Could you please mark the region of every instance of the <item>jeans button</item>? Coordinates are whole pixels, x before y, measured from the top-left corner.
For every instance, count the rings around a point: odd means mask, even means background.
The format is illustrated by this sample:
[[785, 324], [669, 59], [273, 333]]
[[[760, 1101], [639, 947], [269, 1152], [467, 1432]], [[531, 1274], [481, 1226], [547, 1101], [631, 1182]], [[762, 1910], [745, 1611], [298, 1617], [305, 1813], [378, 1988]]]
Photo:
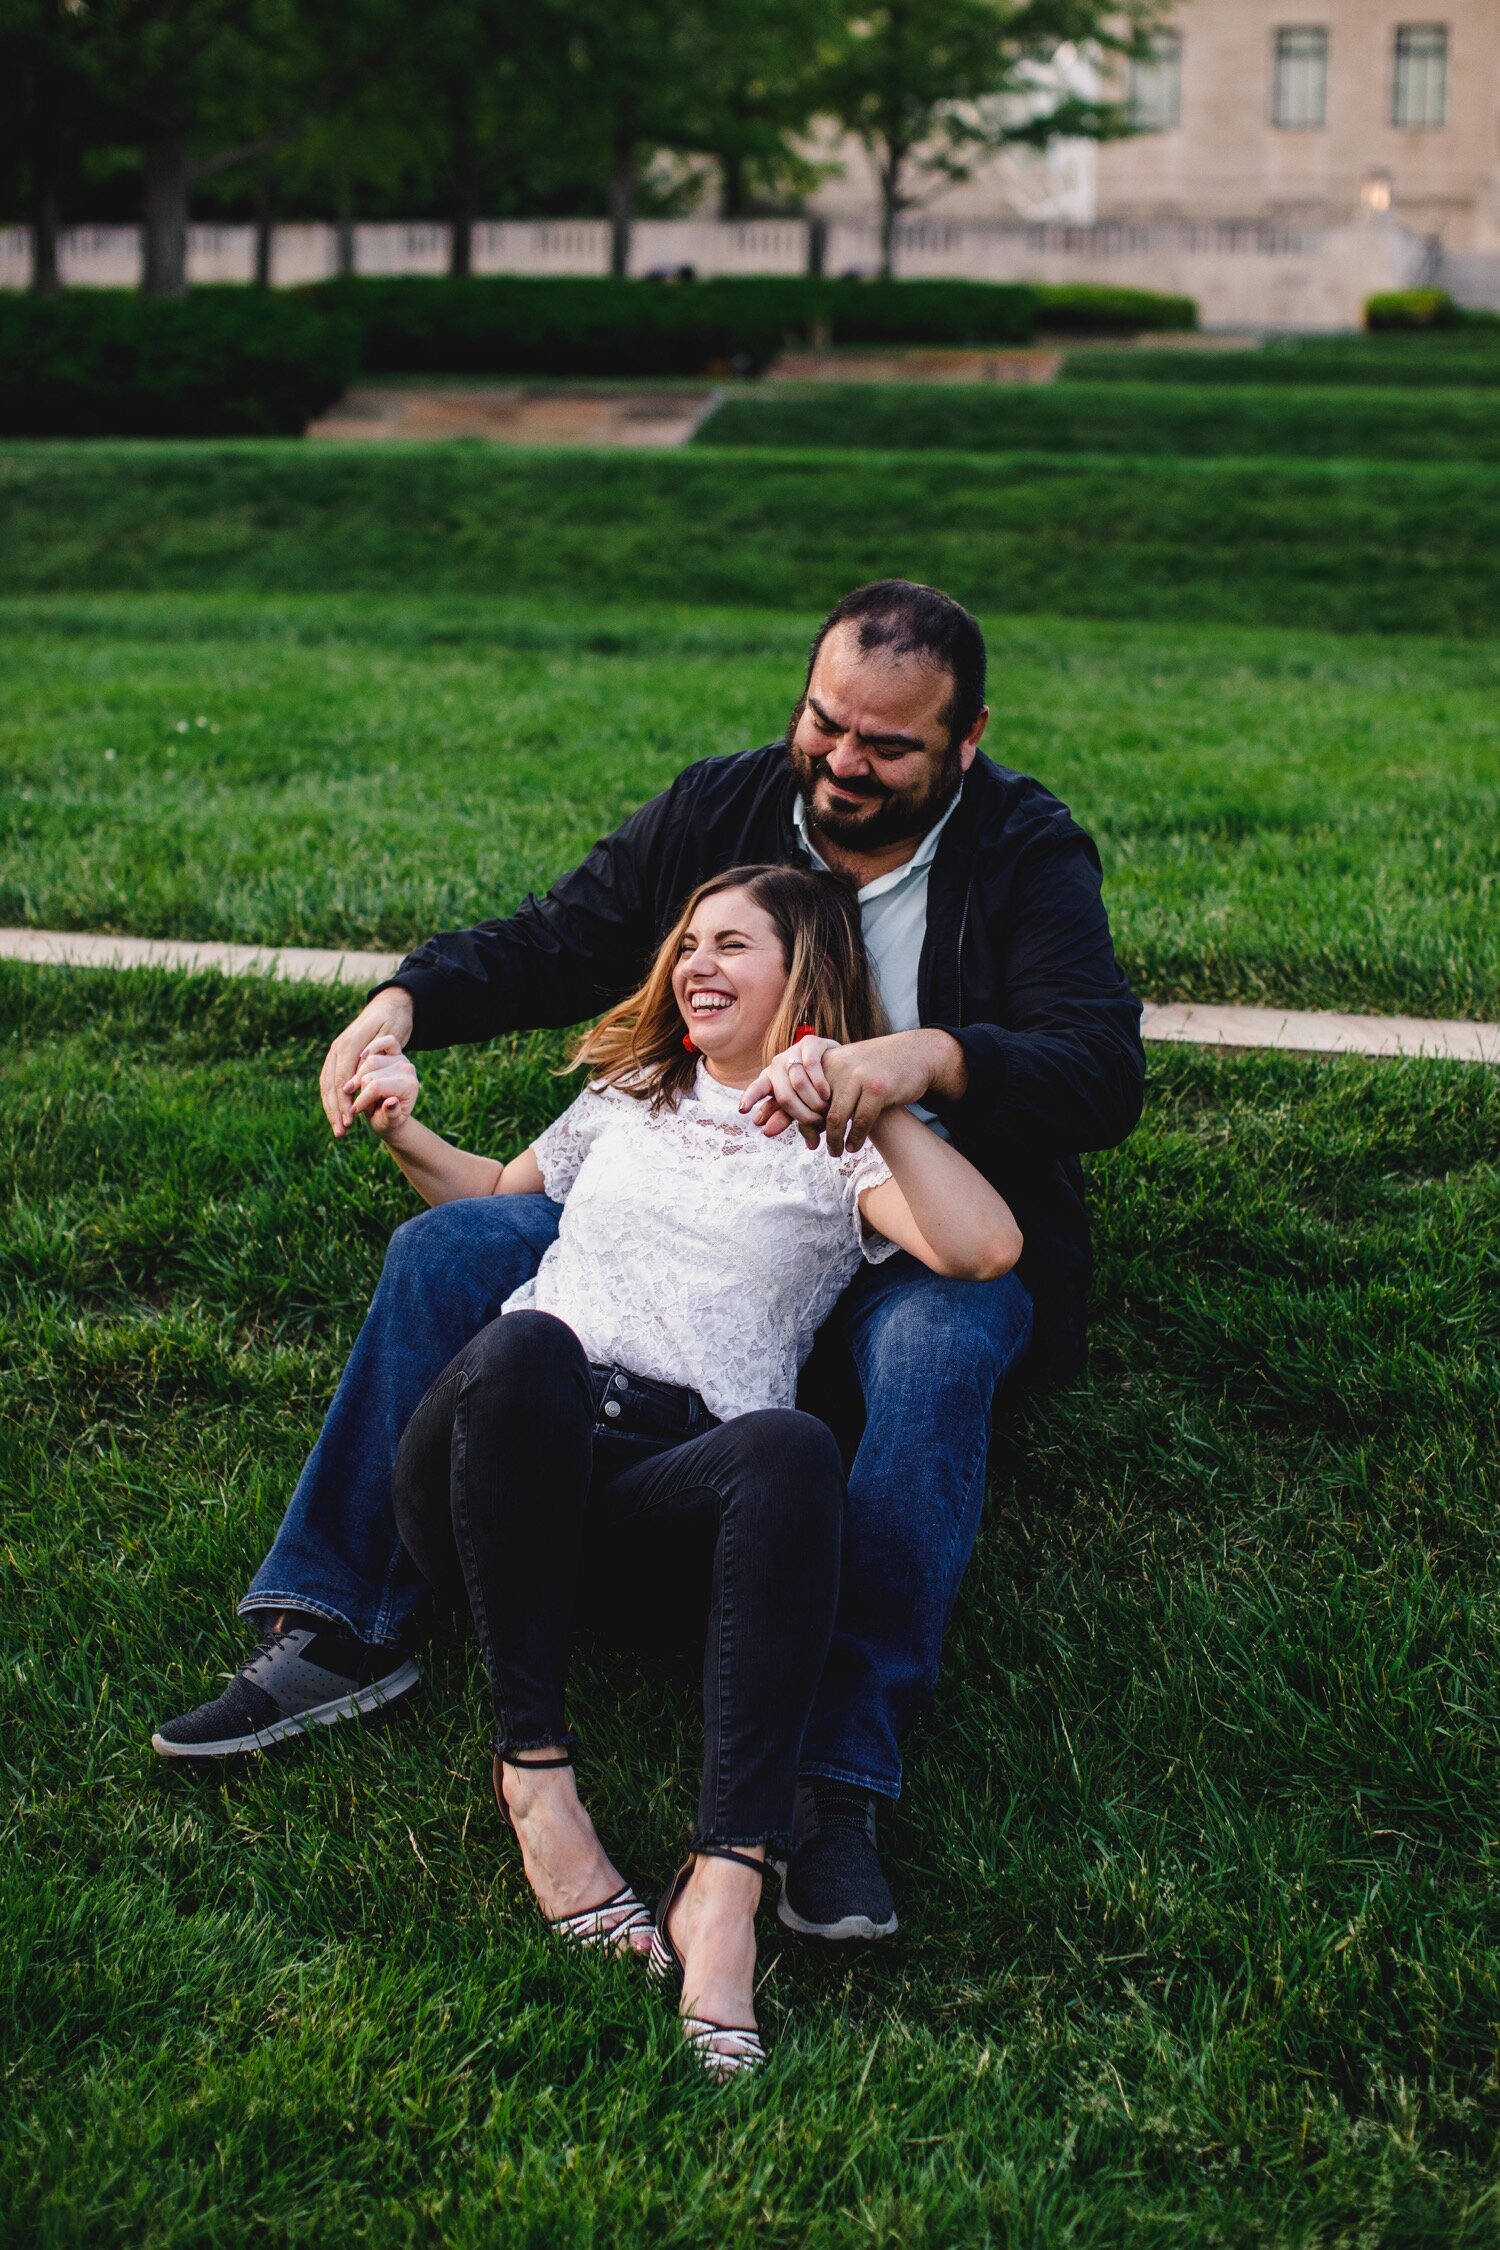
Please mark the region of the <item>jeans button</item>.
[[613, 1379], [614, 1388], [622, 1392], [627, 1389], [627, 1378], [622, 1374], [617, 1373]]
[[604, 1410], [605, 1415], [613, 1419], [620, 1416], [622, 1409], [618, 1401], [610, 1400], [605, 1403]]

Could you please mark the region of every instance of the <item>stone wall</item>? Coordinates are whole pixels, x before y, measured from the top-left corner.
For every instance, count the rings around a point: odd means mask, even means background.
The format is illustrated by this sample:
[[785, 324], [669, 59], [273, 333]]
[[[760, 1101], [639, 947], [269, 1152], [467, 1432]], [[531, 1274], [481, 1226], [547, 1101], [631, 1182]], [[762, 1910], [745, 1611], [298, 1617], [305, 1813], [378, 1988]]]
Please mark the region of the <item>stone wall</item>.
[[[1008, 224], [931, 219], [905, 221], [898, 233], [897, 266], [902, 276], [1103, 283], [1165, 291], [1194, 298], [1205, 328], [1328, 330], [1358, 326], [1366, 297], [1437, 277], [1429, 244], [1388, 219], [1371, 218], [1334, 229], [1265, 224]], [[812, 234], [807, 221], [726, 222], [696, 220], [642, 222], [635, 231], [631, 269], [638, 275], [689, 266], [700, 275], [806, 271]], [[476, 229], [474, 256], [479, 273], [601, 274], [608, 266], [608, 228], [604, 221], [489, 222]], [[356, 228], [356, 267], [360, 273], [443, 273], [449, 252], [446, 227], [416, 222]], [[85, 228], [64, 237], [61, 268], [68, 286], [137, 287], [140, 273], [139, 237], [135, 228]], [[190, 235], [189, 276], [196, 283], [248, 283], [253, 273], [254, 236], [250, 227], [194, 227]], [[271, 279], [280, 287], [323, 279], [336, 269], [335, 229], [307, 223], [275, 229]], [[827, 222], [823, 269], [830, 274], [874, 271], [879, 243], [873, 222]], [[0, 230], [0, 286], [25, 287], [30, 252], [23, 229]], [[1470, 259], [1467, 285], [1480, 290], [1486, 261]]]

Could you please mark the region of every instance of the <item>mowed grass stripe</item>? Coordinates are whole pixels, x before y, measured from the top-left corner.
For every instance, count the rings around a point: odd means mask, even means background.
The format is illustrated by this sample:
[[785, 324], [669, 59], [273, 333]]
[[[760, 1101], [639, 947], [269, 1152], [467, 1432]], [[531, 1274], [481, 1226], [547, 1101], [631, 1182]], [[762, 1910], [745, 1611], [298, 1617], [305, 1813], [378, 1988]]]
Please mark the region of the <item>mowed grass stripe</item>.
[[[219, 595], [33, 597], [0, 605], [8, 693], [0, 717], [0, 924], [210, 941], [403, 951], [430, 933], [514, 910], [691, 760], [774, 738], [786, 724], [817, 614], [481, 602], [476, 597]], [[1010, 619], [983, 612], [991, 652], [989, 752], [1051, 785], [1099, 840], [1117, 946], [1137, 990], [1155, 999], [1500, 1020], [1500, 649], [1489, 643]]]
[[[1156, 345], [1128, 349], [1092, 348], [1070, 353], [1063, 370], [1065, 380], [1099, 383], [1157, 383], [1299, 388], [1313, 383], [1419, 391], [1500, 386], [1500, 324], [1479, 328], [1411, 337], [1316, 337], [1279, 339], [1259, 351], [1208, 350]], [[1422, 411], [1422, 400], [1412, 400], [1414, 413]]]
[[470, 446], [343, 448], [268, 445], [12, 446], [0, 453], [0, 591], [105, 589], [448, 592], [824, 608], [848, 585], [897, 572], [942, 584], [971, 606], [990, 611], [1491, 635], [1500, 612], [1500, 468], [1427, 464], [1140, 462], [1077, 457], [758, 453], [752, 471], [741, 456], [701, 449], [673, 456], [493, 453]]
[[[1123, 1151], [1089, 1161], [1100, 1256], [1098, 1345], [1088, 1386], [1031, 1408], [1003, 1445], [937, 1708], [916, 1742], [908, 1797], [887, 1826], [906, 1928], [892, 1949], [850, 1964], [765, 1937], [773, 2073], [725, 2103], [679, 2066], [672, 2028], [638, 1975], [561, 1956], [541, 1934], [486, 1798], [483, 1706], [469, 1650], [442, 1648], [411, 1723], [251, 1773], [226, 1792], [154, 1770], [144, 1740], [152, 1718], [212, 1680], [238, 1645], [230, 1605], [275, 1521], [407, 1194], [370, 1142], [331, 1143], [309, 1091], [339, 995], [177, 976], [112, 978], [0, 967], [3, 1335], [14, 1386], [0, 1432], [8, 1498], [0, 1597], [7, 1762], [0, 1979], [9, 2030], [0, 2198], [16, 2240], [164, 2245], [353, 2238], [378, 2245], [703, 2242], [1095, 2245], [1486, 2241], [1494, 2211], [1497, 1765], [1492, 1686], [1500, 1644], [1492, 1425], [1500, 1359], [1484, 1276], [1496, 1246], [1500, 1081], [1442, 1066], [1156, 1055], [1144, 1125]], [[693, 1671], [625, 1657], [590, 1633], [574, 1676], [590, 1793], [626, 1866], [647, 1885], [671, 1864], [691, 1808]], [[427, 1114], [476, 1146], [513, 1147], [560, 1104], [550, 1039], [431, 1059]]]
[[821, 384], [800, 389], [770, 385], [728, 396], [697, 428], [695, 445], [822, 449], [851, 447], [901, 452], [929, 450], [1199, 458], [1500, 462], [1500, 392], [1485, 389], [1425, 391], [1418, 401], [1403, 389], [1060, 382], [1049, 386]]

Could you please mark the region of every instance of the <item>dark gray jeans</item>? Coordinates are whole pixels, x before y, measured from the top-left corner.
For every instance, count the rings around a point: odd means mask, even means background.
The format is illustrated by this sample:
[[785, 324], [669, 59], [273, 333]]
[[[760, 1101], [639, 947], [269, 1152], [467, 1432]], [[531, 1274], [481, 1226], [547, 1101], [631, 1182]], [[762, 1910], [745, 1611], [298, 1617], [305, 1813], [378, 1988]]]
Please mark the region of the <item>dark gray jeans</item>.
[[754, 1412], [717, 1424], [692, 1393], [640, 1382], [624, 1370], [592, 1370], [575, 1332], [548, 1313], [520, 1311], [492, 1321], [429, 1388], [400, 1442], [394, 1482], [395, 1517], [405, 1546], [432, 1588], [471, 1609], [490, 1684], [502, 1757], [569, 1740], [563, 1696], [583, 1545], [592, 1536], [652, 1542], [668, 1555], [683, 1538], [707, 1537], [713, 1548], [703, 1674], [705, 1756], [694, 1842], [789, 1849], [799, 1754], [834, 1627], [845, 1489], [838, 1444], [822, 1421], [792, 1409]]

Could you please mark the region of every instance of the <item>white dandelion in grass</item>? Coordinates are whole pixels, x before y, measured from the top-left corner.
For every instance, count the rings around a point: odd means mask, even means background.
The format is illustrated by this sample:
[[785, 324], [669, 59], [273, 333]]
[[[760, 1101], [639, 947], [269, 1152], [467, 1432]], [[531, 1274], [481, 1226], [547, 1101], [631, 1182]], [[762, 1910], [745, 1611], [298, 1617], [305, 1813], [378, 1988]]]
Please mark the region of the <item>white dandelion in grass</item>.
[[105, 760], [111, 762], [116, 760], [117, 756], [117, 752], [116, 748], [111, 746], [104, 749], [103, 755]]

